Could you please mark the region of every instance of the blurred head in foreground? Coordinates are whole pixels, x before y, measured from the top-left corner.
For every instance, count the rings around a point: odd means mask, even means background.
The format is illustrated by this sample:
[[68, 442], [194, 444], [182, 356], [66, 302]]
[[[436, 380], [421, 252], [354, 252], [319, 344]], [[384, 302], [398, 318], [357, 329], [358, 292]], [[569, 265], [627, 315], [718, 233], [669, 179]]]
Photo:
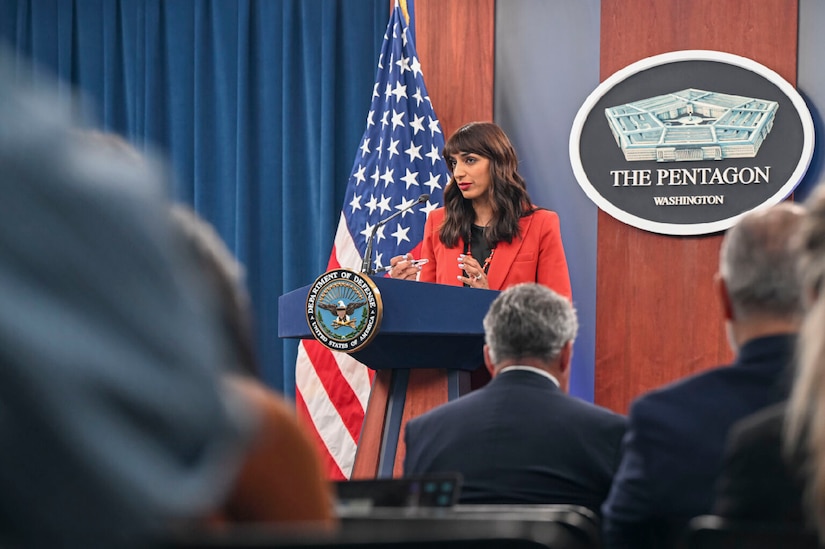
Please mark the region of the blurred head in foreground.
[[152, 164], [76, 137], [69, 119], [46, 92], [18, 83], [0, 58], [0, 302], [0, 448], [0, 541], [22, 545], [141, 545], [173, 523], [196, 518], [215, 506], [224, 496], [240, 464], [249, 433], [250, 411], [224, 387], [220, 359], [229, 344], [216, 319], [215, 303], [171, 224], [162, 174]]
[[825, 297], [823, 282], [825, 278], [825, 186], [821, 183], [806, 203], [806, 214], [802, 228], [799, 243], [801, 248], [800, 275], [802, 282], [802, 293], [806, 311], [800, 335], [797, 370], [787, 412], [786, 451], [791, 455], [804, 455], [804, 470], [806, 477], [806, 509], [819, 534], [820, 540], [825, 540]]

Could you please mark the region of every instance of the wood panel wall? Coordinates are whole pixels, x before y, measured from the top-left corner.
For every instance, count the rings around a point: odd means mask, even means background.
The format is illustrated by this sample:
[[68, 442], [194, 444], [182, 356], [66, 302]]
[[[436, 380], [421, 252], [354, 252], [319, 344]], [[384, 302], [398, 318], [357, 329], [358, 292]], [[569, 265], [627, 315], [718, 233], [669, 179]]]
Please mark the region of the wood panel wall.
[[474, 120], [493, 121], [494, 61], [495, 0], [415, 0], [416, 47], [428, 91], [446, 138], [463, 125]]
[[[716, 270], [721, 235], [697, 237], [673, 237], [653, 234], [625, 225], [600, 211], [598, 220], [597, 259], [596, 379], [595, 398], [597, 403], [624, 414], [633, 398], [664, 383], [730, 360], [721, 309], [712, 291], [712, 278]], [[795, 85], [798, 0], [761, 0], [755, 3], [736, 0], [601, 0], [600, 78], [604, 80], [618, 70], [640, 59], [669, 51], [692, 49], [718, 50], [750, 58], [774, 70]]]

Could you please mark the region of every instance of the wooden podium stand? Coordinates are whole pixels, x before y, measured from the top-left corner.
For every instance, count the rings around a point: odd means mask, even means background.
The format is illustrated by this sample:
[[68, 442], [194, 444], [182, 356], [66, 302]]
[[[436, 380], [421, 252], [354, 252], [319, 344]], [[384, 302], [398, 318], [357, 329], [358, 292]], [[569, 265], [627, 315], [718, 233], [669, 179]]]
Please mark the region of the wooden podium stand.
[[[352, 356], [376, 372], [358, 445], [352, 478], [385, 478], [400, 475], [404, 452], [402, 436], [405, 421], [469, 391], [469, 372], [483, 365], [483, 317], [499, 292], [383, 278], [373, 278], [383, 301], [383, 319], [378, 333], [370, 344]], [[306, 301], [311, 285], [286, 293], [279, 298], [279, 338], [312, 339], [306, 316]]]

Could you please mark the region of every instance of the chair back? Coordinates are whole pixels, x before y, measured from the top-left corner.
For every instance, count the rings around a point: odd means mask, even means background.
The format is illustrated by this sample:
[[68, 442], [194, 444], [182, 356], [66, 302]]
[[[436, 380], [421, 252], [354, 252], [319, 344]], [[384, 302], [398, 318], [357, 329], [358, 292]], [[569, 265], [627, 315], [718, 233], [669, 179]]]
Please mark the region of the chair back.
[[810, 530], [806, 529], [801, 525], [795, 525], [787, 523], [775, 523], [763, 521], [750, 521], [731, 519], [713, 515], [705, 515], [691, 519], [686, 535], [685, 549], [812, 549], [820, 548], [817, 536]]
[[301, 528], [259, 524], [235, 525], [209, 531], [190, 531], [172, 538], [168, 549], [248, 549], [268, 547], [283, 549], [496, 549], [600, 549], [598, 521], [590, 509], [571, 505], [467, 505], [450, 507], [377, 507], [366, 513], [343, 516], [337, 530], [314, 529], [308, 524]]

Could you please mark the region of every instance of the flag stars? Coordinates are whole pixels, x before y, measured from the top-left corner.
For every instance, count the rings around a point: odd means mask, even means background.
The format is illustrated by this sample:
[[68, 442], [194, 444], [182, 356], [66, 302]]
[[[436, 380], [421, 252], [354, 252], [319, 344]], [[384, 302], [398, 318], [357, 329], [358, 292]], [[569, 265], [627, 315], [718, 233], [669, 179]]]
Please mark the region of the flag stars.
[[417, 135], [420, 131], [424, 131], [424, 128], [423, 124], [424, 118], [417, 115], [413, 114], [413, 119], [410, 123], [410, 127], [414, 129], [414, 134], [412, 135]]
[[378, 208], [380, 209], [380, 213], [389, 212], [391, 209], [389, 204], [390, 202], [390, 197], [386, 196], [382, 196], [382, 197], [378, 204]]
[[365, 240], [369, 238], [371, 234], [374, 227], [374, 225], [372, 225], [368, 222], [367, 221], [365, 225], [365, 229], [360, 232], [361, 235], [364, 236]]
[[407, 235], [410, 229], [409, 227], [403, 228], [399, 222], [397, 225], [396, 231], [390, 235], [396, 238], [396, 246], [400, 245], [401, 241], [410, 241]]
[[[416, 107], [420, 106], [421, 102], [423, 101], [423, 97], [421, 93], [421, 90], [417, 88], [415, 93], [412, 97], [417, 100], [416, 101]], [[422, 129], [423, 131], [423, 126]]]
[[383, 224], [382, 226], [378, 227], [375, 237], [376, 239], [376, 243], [378, 243], [382, 241], [385, 237], [384, 233], [385, 227]]
[[[368, 221], [366, 224], [365, 229], [359, 233], [364, 236], [365, 240], [369, 238], [375, 228], [375, 225], [371, 225]], [[382, 239], [386, 238], [384, 232], [385, 226], [381, 225], [383, 226], [378, 227], [375, 233], [375, 238], [376, 242], [380, 242]]]
[[431, 159], [433, 166], [441, 157], [438, 149], [435, 145], [431, 145], [431, 150], [425, 156]]
[[390, 144], [387, 150], [389, 154], [389, 160], [391, 160], [395, 155], [399, 155], [398, 148], [398, 146], [400, 142], [400, 140], [398, 140], [390, 139]]
[[407, 98], [406, 85], [401, 85], [400, 81], [397, 82], [395, 88], [391, 91], [392, 95], [396, 97], [396, 101], [400, 101], [402, 97], [403, 98]]
[[431, 118], [433, 117], [428, 117], [429, 121], [429, 129], [431, 133], [431, 136], [434, 136], [436, 132], [437, 133], [441, 134], [441, 131], [439, 125], [438, 120]]
[[407, 167], [405, 176], [400, 179], [406, 183], [406, 189], [408, 190], [411, 185], [419, 186], [419, 183], [417, 182], [418, 172], [411, 172]]
[[357, 171], [353, 173], [352, 177], [356, 180], [356, 186], [366, 180], [365, 173], [366, 167], [359, 164]]
[[[392, 128], [394, 131], [396, 127], [399, 126], [405, 127], [403, 120], [402, 120], [406, 112], [402, 110], [401, 112], [394, 111], [392, 119]], [[437, 121], [436, 124], [437, 126]]]
[[417, 57], [413, 57], [410, 66], [410, 68], [416, 77], [422, 74], [421, 66], [419, 61]]
[[378, 207], [378, 202], [376, 199], [374, 195], [372, 195], [369, 200], [365, 205], [369, 210], [370, 215], [372, 215], [377, 207]]
[[415, 146], [411, 141], [410, 147], [404, 151], [409, 157], [409, 162], [411, 163], [417, 158], [423, 160], [423, 158], [420, 153], [421, 146]]
[[399, 205], [396, 206], [396, 210], [402, 211], [401, 217], [402, 219], [408, 214], [415, 214], [411, 209], [405, 209], [408, 208], [417, 202], [417, 198], [415, 199], [409, 198], [411, 199], [406, 199], [401, 201]]
[[435, 189], [441, 189], [441, 185], [439, 183], [441, 174], [431, 172], [428, 180], [425, 184], [429, 189], [430, 194], [434, 193]]
[[[344, 207], [353, 235], [363, 228], [362, 236], [366, 240], [374, 230], [374, 261], [376, 268], [381, 268], [406, 245], [415, 244], [421, 230], [422, 212], [427, 216], [443, 202], [441, 194], [450, 176], [441, 154], [444, 144], [441, 127], [433, 111], [423, 83], [422, 67], [412, 48], [412, 37], [402, 22], [388, 28], [387, 33], [397, 41], [391, 49], [386, 43], [380, 59], [383, 68], [372, 90], [372, 100], [366, 122], [367, 129], [349, 179], [350, 190]], [[370, 218], [373, 222], [385, 218], [395, 212], [400, 212], [398, 223], [376, 224], [365, 223]], [[417, 204], [418, 193], [430, 192], [433, 199]], [[410, 40], [408, 48], [398, 47], [402, 38]], [[429, 158], [431, 166], [426, 166]]]
[[349, 204], [351, 207], [351, 213], [353, 213], [357, 210], [361, 210], [361, 206], [360, 201], [362, 196], [357, 195], [353, 195], [353, 199], [351, 200]]
[[425, 206], [424, 206], [419, 210], [422, 212], [428, 217], [431, 212], [438, 208], [438, 203], [432, 203], [432, 202], [428, 200]]
[[380, 179], [384, 181], [385, 185], [385, 189], [390, 183], [394, 183], [394, 179], [393, 174], [394, 170], [388, 167], [385, 170], [384, 174], [380, 175]]

